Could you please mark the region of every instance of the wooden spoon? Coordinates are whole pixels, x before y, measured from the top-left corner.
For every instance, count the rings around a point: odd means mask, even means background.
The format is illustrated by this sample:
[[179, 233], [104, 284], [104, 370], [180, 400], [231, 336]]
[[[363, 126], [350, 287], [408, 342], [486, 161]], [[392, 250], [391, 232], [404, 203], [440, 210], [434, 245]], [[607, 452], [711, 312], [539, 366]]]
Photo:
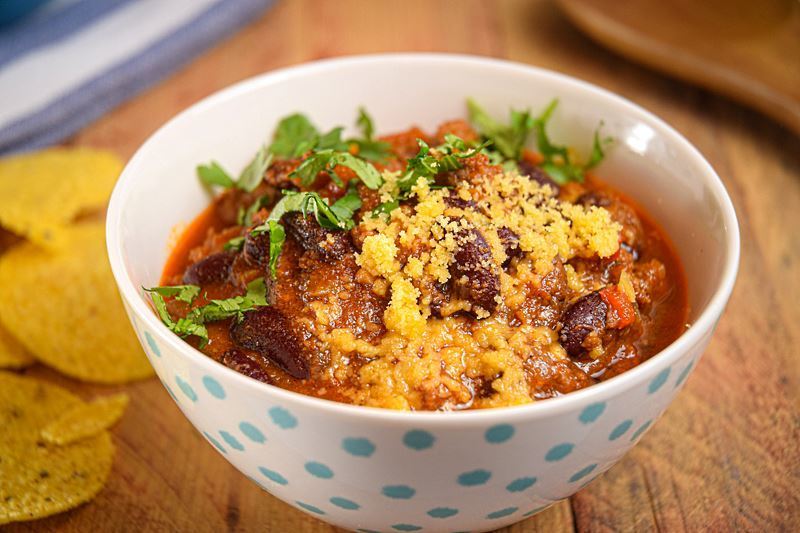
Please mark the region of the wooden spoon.
[[800, 134], [800, 0], [558, 0], [562, 9], [573, 22], [595, 40], [632, 59], [727, 95], [767, 114]]

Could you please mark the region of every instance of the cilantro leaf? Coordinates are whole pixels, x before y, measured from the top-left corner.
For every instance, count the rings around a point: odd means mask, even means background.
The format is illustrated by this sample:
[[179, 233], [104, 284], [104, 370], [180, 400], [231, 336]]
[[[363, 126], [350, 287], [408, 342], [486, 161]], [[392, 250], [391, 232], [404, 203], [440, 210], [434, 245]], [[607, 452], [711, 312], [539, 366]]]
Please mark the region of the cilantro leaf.
[[196, 170], [201, 182], [208, 186], [218, 185], [227, 188], [234, 187], [235, 183], [232, 177], [217, 162], [213, 161], [207, 165], [199, 165]]
[[373, 214], [389, 213], [399, 206], [399, 201], [408, 198], [412, 188], [420, 178], [424, 178], [430, 185], [434, 184], [436, 175], [442, 172], [453, 171], [462, 168], [460, 160], [475, 156], [492, 143], [490, 139], [479, 145], [471, 147], [463, 139], [448, 133], [445, 137], [445, 143], [435, 148], [441, 156], [437, 157], [431, 153], [431, 148], [423, 139], [417, 139], [419, 150], [416, 156], [408, 160], [405, 172], [397, 181], [398, 193], [397, 197], [381, 204], [373, 210]]
[[356, 123], [361, 130], [363, 136], [366, 141], [372, 141], [374, 133], [374, 127], [373, 120], [364, 107], [359, 107], [358, 111], [358, 115]]
[[176, 285], [174, 286], [165, 286], [155, 287], [148, 289], [144, 289], [145, 291], [158, 294], [162, 296], [170, 297], [174, 296], [177, 300], [191, 304], [200, 292], [201, 288], [195, 285]]
[[267, 152], [266, 148], [262, 146], [251, 161], [240, 174], [238, 178], [234, 180], [220, 164], [214, 161], [207, 165], [199, 165], [196, 170], [201, 182], [208, 186], [221, 186], [227, 188], [237, 188], [247, 192], [251, 192], [256, 189], [261, 182], [266, 171], [272, 161], [272, 155]]
[[275, 205], [266, 221], [251, 231], [254, 236], [268, 232], [270, 240], [270, 267], [273, 278], [276, 277], [277, 262], [285, 240], [285, 228], [279, 223], [284, 214], [291, 212], [299, 212], [306, 216], [312, 213], [321, 227], [334, 230], [350, 230], [355, 223], [352, 217], [356, 210], [360, 208], [361, 201], [354, 183], [351, 182], [347, 194], [336, 202], [332, 206], [316, 192], [284, 191], [284, 195], [279, 202]]
[[354, 214], [362, 205], [361, 199], [355, 182], [353, 180], [349, 184], [347, 193], [331, 205], [331, 209], [340, 220], [352, 220]]
[[609, 137], [601, 139], [600, 135], [601, 123], [595, 131], [592, 150], [588, 162], [581, 164], [574, 162], [568, 147], [556, 144], [551, 141], [546, 130], [547, 124], [559, 102], [555, 98], [534, 121], [537, 138], [537, 146], [538, 150], [544, 158], [544, 162], [539, 166], [557, 183], [562, 185], [570, 181], [583, 182], [586, 171], [598, 165], [605, 158], [604, 145], [614, 141]]
[[237, 251], [241, 251], [244, 245], [245, 237], [239, 236], [231, 239], [223, 245], [223, 249], [227, 251], [233, 250]]
[[284, 118], [279, 122], [274, 135], [273, 141], [269, 147], [269, 152], [275, 155], [288, 158], [297, 157], [312, 147], [312, 145], [318, 137], [318, 133], [316, 128], [304, 114], [295, 113]]
[[281, 224], [273, 220], [267, 222], [268, 226], [270, 247], [270, 254], [269, 263], [271, 274], [274, 280], [277, 276], [277, 264], [285, 239], [285, 229]]
[[272, 162], [273, 154], [268, 153], [266, 146], [262, 146], [256, 154], [254, 158], [242, 172], [236, 182], [236, 187], [247, 192], [251, 192], [256, 189], [261, 182], [266, 171]]
[[181, 337], [196, 336], [200, 339], [200, 348], [204, 347], [208, 341], [208, 333], [205, 323], [234, 317], [238, 320], [242, 318], [244, 312], [263, 306], [268, 305], [266, 294], [266, 285], [263, 278], [258, 278], [248, 284], [246, 294], [241, 296], [218, 300], [212, 300], [207, 304], [193, 309], [184, 317], [176, 320], [171, 317], [166, 305], [165, 296], [175, 296], [180, 299], [187, 287], [192, 287], [199, 293], [200, 288], [195, 286], [155, 287], [147, 290], [150, 294], [155, 310], [164, 324], [172, 331]]
[[382, 182], [380, 174], [372, 164], [347, 152], [334, 151], [333, 149], [323, 149], [313, 153], [302, 162], [289, 176], [299, 176], [302, 186], [309, 186], [320, 172], [327, 171], [340, 187], [342, 183], [335, 174], [334, 168], [339, 165], [349, 168], [355, 172], [357, 176], [369, 189], [378, 189]]
[[534, 126], [534, 120], [531, 116], [529, 111], [510, 110], [510, 120], [508, 125], [501, 124], [492, 118], [472, 99], [468, 99], [467, 103], [470, 120], [484, 137], [492, 141], [495, 149], [508, 159], [519, 160], [522, 154], [522, 150], [530, 133]]

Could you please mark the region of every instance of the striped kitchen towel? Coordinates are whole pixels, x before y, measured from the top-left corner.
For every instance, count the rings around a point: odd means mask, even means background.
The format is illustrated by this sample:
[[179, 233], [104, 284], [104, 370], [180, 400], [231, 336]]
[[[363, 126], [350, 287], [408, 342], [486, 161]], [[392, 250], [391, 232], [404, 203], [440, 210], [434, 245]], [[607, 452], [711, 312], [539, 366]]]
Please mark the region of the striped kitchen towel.
[[274, 0], [54, 0], [29, 16], [12, 25], [0, 27], [0, 154], [31, 150], [58, 142], [122, 102], [161, 79], [217, 41], [257, 17]]

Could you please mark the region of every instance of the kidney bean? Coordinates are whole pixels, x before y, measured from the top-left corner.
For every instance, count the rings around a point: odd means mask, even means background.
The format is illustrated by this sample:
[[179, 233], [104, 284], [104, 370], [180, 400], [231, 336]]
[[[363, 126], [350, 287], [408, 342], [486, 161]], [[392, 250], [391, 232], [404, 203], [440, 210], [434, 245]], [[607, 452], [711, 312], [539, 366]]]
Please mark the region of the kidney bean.
[[236, 252], [230, 251], [224, 251], [212, 254], [191, 265], [185, 272], [183, 278], [183, 283], [197, 285], [202, 285], [226, 281], [230, 273], [231, 267], [236, 257]]
[[271, 379], [264, 369], [250, 356], [237, 349], [230, 349], [223, 354], [222, 363], [226, 366], [240, 373], [257, 380], [266, 383], [272, 383]]
[[353, 251], [353, 245], [348, 231], [332, 230], [321, 227], [317, 221], [312, 215], [304, 216], [299, 212], [285, 214], [282, 220], [288, 235], [296, 240], [304, 250], [316, 252], [324, 262], [331, 263], [338, 261]]
[[586, 350], [583, 344], [587, 336], [593, 332], [600, 334], [606, 327], [606, 318], [608, 307], [598, 290], [580, 298], [576, 301], [564, 312], [559, 339], [562, 345], [570, 356], [577, 357]]
[[475, 228], [460, 230], [456, 237], [459, 246], [454, 254], [454, 260], [450, 267], [453, 294], [457, 297], [469, 301], [474, 305], [490, 313], [496, 309], [497, 305], [496, 297], [500, 294], [500, 282], [498, 273], [494, 263], [490, 247], [481, 233]]
[[302, 349], [299, 337], [295, 334], [289, 319], [274, 307], [267, 306], [245, 313], [241, 321], [233, 323], [231, 327], [231, 339], [239, 346], [245, 349], [253, 351], [267, 358], [290, 375], [298, 379], [305, 379], [309, 377], [308, 363]]
[[497, 230], [498, 236], [504, 248], [506, 255], [506, 259], [503, 264], [504, 267], [508, 265], [513, 258], [523, 257], [524, 253], [519, 246], [519, 236], [513, 231], [506, 227], [502, 227]]

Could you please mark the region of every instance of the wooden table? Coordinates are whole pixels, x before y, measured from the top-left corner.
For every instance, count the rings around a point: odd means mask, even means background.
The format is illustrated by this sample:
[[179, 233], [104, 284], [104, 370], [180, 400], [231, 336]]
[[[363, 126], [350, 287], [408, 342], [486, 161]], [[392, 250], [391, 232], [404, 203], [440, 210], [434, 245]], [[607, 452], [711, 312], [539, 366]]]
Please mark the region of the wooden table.
[[[429, 2], [425, 1], [307, 0], [284, 2], [159, 85], [112, 112], [76, 135], [68, 144], [110, 148], [126, 159], [162, 123], [190, 104], [231, 83], [278, 67], [336, 55], [407, 50], [458, 52], [508, 58], [574, 75], [614, 91], [666, 118], [707, 156], [728, 187], [740, 218], [743, 252], [739, 279], [727, 311], [704, 359], [662, 420], [620, 463], [577, 495], [506, 531], [717, 530], [743, 529], [757, 531], [797, 530], [800, 511], [800, 233], [800, 139], [766, 118], [722, 98], [643, 69], [597, 47], [571, 27], [550, 2], [529, 0]], [[56, 517], [10, 527], [8, 531], [43, 530], [76, 531], [328, 531], [332, 529], [269, 496], [235, 470], [205, 442], [182, 415], [156, 379], [124, 387], [132, 396], [131, 406], [114, 433], [118, 451], [109, 484], [92, 503]], [[86, 396], [109, 389], [73, 383], [40, 369], [34, 369]]]

